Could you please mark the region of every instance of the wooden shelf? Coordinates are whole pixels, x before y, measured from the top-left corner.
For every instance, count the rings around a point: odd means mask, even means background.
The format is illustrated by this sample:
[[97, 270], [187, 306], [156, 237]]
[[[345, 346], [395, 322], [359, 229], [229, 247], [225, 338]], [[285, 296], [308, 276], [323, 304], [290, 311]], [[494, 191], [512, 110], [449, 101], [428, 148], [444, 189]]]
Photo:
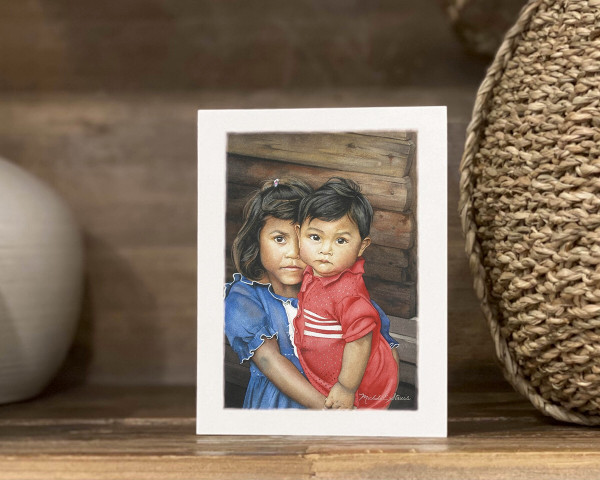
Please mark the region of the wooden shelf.
[[600, 430], [562, 424], [542, 416], [500, 379], [496, 371], [465, 383], [453, 386], [449, 393], [449, 435], [448, 439], [392, 438], [259, 437], [195, 436], [194, 387], [79, 386], [48, 393], [32, 401], [0, 407], [0, 479], [118, 479], [141, 478], [153, 479], [208, 478], [243, 479], [247, 478], [278, 479], [338, 478], [342, 479], [411, 478], [425, 479], [590, 478], [600, 475]]

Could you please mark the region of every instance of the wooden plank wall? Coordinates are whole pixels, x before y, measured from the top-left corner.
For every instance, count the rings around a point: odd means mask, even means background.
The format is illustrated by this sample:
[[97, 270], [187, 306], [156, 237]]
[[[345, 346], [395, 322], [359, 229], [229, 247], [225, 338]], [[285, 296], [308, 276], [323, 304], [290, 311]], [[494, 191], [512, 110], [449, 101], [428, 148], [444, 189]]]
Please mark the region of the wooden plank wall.
[[[230, 281], [235, 270], [231, 257], [230, 247], [242, 223], [242, 210], [247, 200], [263, 181], [279, 177], [290, 176], [301, 178], [315, 188], [333, 176], [347, 177], [357, 182], [374, 207], [374, 219], [371, 230], [372, 245], [365, 251], [365, 280], [371, 296], [384, 310], [391, 320], [390, 332], [400, 343], [399, 351], [401, 359], [401, 381], [416, 386], [417, 330], [417, 228], [415, 215], [416, 209], [416, 132], [348, 132], [344, 133], [287, 133], [231, 134], [228, 139], [227, 176], [228, 187], [226, 232], [227, 244], [227, 266], [225, 274], [226, 281]], [[245, 387], [249, 378], [248, 365], [240, 365], [236, 354], [226, 345], [226, 378], [228, 382]]]
[[282, 2], [277, 0], [176, 0], [77, 0], [0, 1], [0, 91], [122, 91], [200, 89], [236, 89], [241, 93], [253, 89], [328, 88], [353, 87], [372, 88], [436, 82], [440, 85], [462, 84], [466, 75], [474, 70], [472, 63], [452, 34], [447, 19], [437, 2], [413, 2], [406, 0], [367, 2], [350, 2], [343, 0]]

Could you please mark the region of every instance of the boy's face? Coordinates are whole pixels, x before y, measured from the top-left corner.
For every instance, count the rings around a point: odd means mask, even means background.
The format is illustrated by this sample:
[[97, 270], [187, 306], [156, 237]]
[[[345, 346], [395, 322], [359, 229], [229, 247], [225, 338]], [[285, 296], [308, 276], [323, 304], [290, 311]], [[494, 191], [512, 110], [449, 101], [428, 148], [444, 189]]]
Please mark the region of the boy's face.
[[306, 264], [311, 266], [317, 276], [327, 277], [335, 275], [352, 266], [370, 243], [370, 238], [361, 239], [357, 225], [347, 215], [335, 221], [326, 221], [313, 218], [304, 222], [301, 226], [297, 227], [299, 238], [300, 257]]

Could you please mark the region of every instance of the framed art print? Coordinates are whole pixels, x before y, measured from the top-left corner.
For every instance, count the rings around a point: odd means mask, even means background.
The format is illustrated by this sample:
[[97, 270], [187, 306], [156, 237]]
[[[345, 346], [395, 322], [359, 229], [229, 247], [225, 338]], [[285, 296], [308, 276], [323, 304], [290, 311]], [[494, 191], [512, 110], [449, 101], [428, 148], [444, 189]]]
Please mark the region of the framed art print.
[[245, 110], [202, 110], [198, 112], [198, 299], [197, 434], [404, 436], [446, 436], [447, 426], [447, 284], [446, 107], [388, 107], [382, 108]]

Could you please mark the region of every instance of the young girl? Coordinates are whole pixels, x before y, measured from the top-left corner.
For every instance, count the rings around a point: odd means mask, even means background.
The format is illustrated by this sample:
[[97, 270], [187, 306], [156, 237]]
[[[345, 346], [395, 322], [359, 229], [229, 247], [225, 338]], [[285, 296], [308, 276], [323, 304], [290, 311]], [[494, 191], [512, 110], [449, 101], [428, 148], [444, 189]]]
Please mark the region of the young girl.
[[[305, 377], [297, 357], [290, 334], [293, 330], [293, 320], [297, 311], [297, 298], [305, 265], [299, 258], [295, 222], [300, 201], [313, 190], [301, 180], [292, 179], [268, 181], [247, 203], [244, 209], [244, 222], [233, 244], [233, 256], [236, 267], [240, 273], [235, 273], [233, 282], [225, 284], [225, 332], [230, 344], [242, 362], [251, 360], [250, 369], [251, 375], [244, 401], [243, 408], [324, 408], [325, 396], [316, 390]], [[376, 306], [381, 318], [383, 335], [393, 348], [398, 345], [389, 336], [389, 318]]]

